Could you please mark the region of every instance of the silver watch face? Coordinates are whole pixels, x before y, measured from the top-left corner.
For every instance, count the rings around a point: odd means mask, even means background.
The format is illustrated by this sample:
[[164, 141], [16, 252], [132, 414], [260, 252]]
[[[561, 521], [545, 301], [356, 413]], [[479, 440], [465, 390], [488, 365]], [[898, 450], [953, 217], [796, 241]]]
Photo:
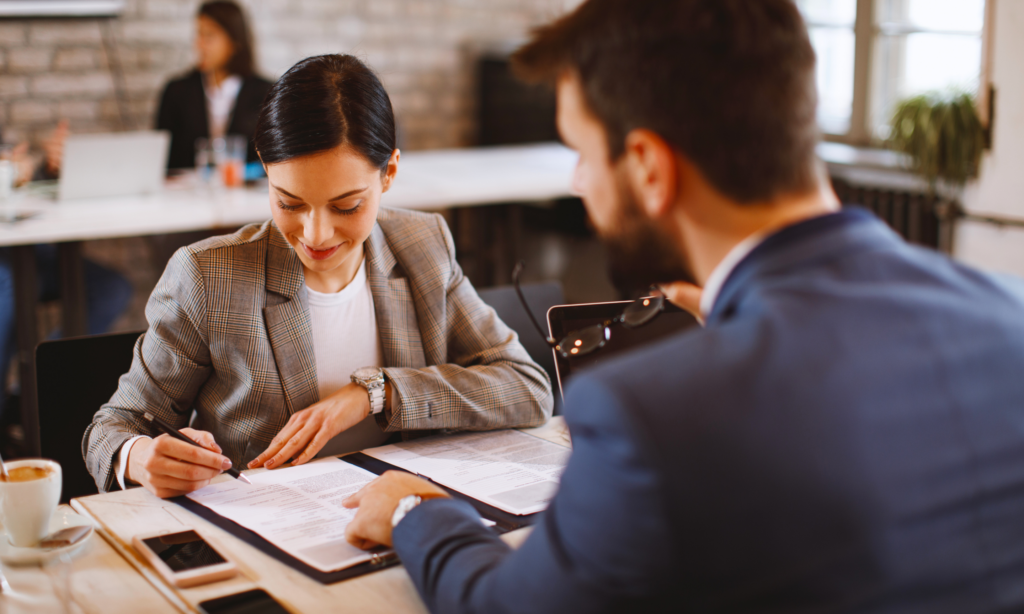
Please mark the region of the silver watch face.
[[381, 373], [381, 369], [377, 367], [363, 367], [356, 370], [352, 375], [355, 378], [365, 381], [371, 380], [377, 378]]

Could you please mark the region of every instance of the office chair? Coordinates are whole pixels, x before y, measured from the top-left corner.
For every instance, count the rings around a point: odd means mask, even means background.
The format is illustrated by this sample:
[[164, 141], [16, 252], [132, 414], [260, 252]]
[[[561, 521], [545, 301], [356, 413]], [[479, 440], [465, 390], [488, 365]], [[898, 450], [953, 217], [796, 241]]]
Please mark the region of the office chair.
[[98, 493], [95, 482], [86, 469], [82, 453], [82, 438], [95, 413], [116, 391], [120, 376], [128, 371], [132, 361], [134, 346], [142, 331], [70, 338], [43, 342], [36, 349], [36, 363], [39, 419], [42, 456], [59, 462], [62, 468], [63, 483], [61, 502], [66, 502], [73, 498]]
[[[557, 384], [553, 351], [540, 337], [528, 317], [515, 293], [513, 285], [477, 290], [481, 299], [495, 310], [499, 318], [517, 333], [520, 341], [532, 359], [546, 371], [554, 388]], [[538, 321], [545, 325], [548, 308], [565, 303], [560, 282], [543, 282], [545, 283], [523, 284], [521, 288], [528, 303]], [[555, 415], [560, 414], [561, 404], [560, 395], [556, 395]]]

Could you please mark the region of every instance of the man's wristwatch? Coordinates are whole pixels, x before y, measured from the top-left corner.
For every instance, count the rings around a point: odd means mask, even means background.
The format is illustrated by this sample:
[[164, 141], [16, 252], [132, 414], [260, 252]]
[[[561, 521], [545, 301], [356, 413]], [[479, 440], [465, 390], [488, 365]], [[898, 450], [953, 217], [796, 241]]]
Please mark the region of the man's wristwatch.
[[399, 523], [409, 512], [424, 500], [418, 495], [408, 495], [399, 501], [393, 514], [391, 520], [392, 528], [396, 527]]
[[356, 370], [351, 376], [351, 381], [356, 384], [366, 389], [369, 395], [371, 414], [378, 414], [383, 410], [385, 401], [385, 379], [383, 369], [376, 367], [363, 367]]

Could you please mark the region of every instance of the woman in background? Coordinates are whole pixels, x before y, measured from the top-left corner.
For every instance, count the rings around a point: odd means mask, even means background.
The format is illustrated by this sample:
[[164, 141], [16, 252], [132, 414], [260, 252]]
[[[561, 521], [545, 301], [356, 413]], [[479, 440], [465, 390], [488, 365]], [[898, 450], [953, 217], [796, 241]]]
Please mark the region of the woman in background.
[[168, 168], [191, 168], [195, 166], [195, 143], [198, 138], [215, 138], [227, 135], [242, 135], [248, 142], [247, 162], [259, 161], [251, 140], [262, 103], [271, 83], [255, 74], [252, 38], [243, 13], [238, 5], [228, 0], [216, 0], [202, 3], [197, 14], [195, 44], [197, 59], [195, 68], [186, 75], [167, 84], [162, 95], [157, 117], [157, 129], [170, 131], [171, 141]]

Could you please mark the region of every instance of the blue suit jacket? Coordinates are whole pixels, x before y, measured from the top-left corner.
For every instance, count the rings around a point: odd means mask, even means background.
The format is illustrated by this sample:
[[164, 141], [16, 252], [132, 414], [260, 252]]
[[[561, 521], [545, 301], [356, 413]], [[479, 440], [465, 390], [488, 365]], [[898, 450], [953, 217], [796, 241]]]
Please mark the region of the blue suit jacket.
[[433, 499], [413, 510], [394, 531], [395, 546], [431, 611], [444, 613], [668, 611], [725, 612], [992, 612], [1024, 609], [1024, 289], [903, 242], [869, 213], [849, 210], [794, 225], [768, 238], [731, 272], [704, 329], [689, 331], [576, 377], [567, 396], [565, 413], [575, 448], [557, 495], [524, 545], [514, 552], [483, 527], [467, 504]]

